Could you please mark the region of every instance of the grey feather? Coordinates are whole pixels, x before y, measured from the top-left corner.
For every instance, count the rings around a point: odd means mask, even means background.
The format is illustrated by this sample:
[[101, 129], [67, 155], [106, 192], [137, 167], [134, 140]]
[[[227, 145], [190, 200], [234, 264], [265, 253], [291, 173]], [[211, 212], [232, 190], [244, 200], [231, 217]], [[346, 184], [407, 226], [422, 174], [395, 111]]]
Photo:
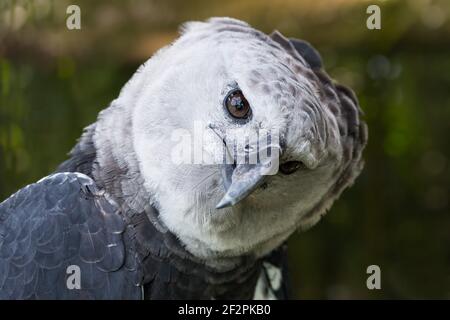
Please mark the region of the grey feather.
[[[76, 173], [59, 173], [48, 177], [19, 191], [0, 205], [0, 298], [5, 299], [82, 299], [86, 298], [107, 299], [139, 299], [141, 294], [140, 288], [127, 279], [139, 271], [124, 269], [125, 260], [124, 255], [125, 246], [123, 238], [125, 224], [118, 212], [118, 208], [106, 200], [96, 189], [94, 182], [86, 176]], [[67, 288], [67, 268], [71, 265], [78, 265], [81, 270], [81, 290]], [[114, 225], [105, 221], [114, 219]]]

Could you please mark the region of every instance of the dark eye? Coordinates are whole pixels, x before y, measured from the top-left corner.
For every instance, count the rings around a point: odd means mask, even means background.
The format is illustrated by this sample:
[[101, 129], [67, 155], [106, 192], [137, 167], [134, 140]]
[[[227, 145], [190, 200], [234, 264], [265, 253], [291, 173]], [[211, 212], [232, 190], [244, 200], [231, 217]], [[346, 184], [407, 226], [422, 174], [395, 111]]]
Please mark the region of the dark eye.
[[249, 104], [241, 90], [234, 90], [229, 93], [225, 99], [224, 104], [228, 111], [232, 116], [236, 118], [243, 119], [247, 118], [251, 114], [251, 109]]
[[282, 173], [288, 175], [293, 173], [304, 166], [305, 165], [301, 162], [297, 161], [289, 161], [280, 165], [279, 168]]

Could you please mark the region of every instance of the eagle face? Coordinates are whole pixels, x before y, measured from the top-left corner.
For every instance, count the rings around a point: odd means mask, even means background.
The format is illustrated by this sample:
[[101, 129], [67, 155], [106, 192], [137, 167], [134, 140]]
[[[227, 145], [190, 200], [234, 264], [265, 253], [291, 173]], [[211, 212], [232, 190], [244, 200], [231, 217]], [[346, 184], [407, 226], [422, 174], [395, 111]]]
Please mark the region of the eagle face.
[[225, 18], [217, 18], [204, 22], [186, 23], [180, 38], [171, 45], [162, 49], [141, 68], [124, 88], [116, 103], [133, 105], [132, 120], [133, 147], [145, 182], [145, 187], [152, 196], [153, 205], [158, 208], [162, 222], [184, 243], [189, 251], [200, 257], [227, 257], [248, 254], [262, 255], [281, 244], [296, 229], [309, 227], [317, 222], [346, 186], [351, 184], [362, 168], [361, 152], [366, 142], [365, 124], [359, 120], [360, 113], [356, 99], [350, 90], [331, 82], [319, 64], [321, 58], [309, 44], [286, 39], [278, 33], [268, 36], [241, 21]]

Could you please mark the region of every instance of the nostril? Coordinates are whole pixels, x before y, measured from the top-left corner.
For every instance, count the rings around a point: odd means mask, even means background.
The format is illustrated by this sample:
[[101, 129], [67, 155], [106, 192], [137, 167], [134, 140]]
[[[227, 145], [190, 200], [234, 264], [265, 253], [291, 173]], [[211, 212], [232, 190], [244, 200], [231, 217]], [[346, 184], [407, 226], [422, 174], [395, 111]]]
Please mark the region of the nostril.
[[283, 174], [288, 175], [293, 173], [299, 169], [300, 168], [304, 166], [302, 162], [298, 161], [287, 161], [289, 162], [282, 163], [279, 167], [279, 169]]

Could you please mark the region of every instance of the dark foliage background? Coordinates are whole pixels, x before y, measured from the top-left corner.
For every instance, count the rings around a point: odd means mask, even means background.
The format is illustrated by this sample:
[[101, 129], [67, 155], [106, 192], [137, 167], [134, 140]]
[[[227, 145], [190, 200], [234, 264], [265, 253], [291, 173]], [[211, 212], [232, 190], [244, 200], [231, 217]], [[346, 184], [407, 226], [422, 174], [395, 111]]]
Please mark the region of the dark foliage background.
[[[365, 171], [352, 189], [348, 190], [319, 224], [307, 232], [294, 235], [290, 241], [291, 266], [295, 295], [299, 298], [450, 298], [450, 221], [449, 208], [450, 94], [450, 2], [426, 0], [407, 1], [307, 0], [245, 0], [211, 1], [207, 0], [131, 1], [0, 0], [0, 199], [4, 199], [19, 188], [48, 174], [64, 159], [85, 126], [96, 120], [96, 114], [118, 95], [120, 89], [140, 64], [156, 50], [176, 38], [179, 24], [188, 20], [202, 20], [211, 16], [230, 16], [242, 19], [267, 32], [277, 29], [287, 35], [308, 40], [322, 52], [327, 70], [334, 78], [354, 88], [364, 109], [369, 127], [369, 144], [365, 152], [366, 164]], [[80, 5], [82, 13], [82, 30], [68, 31], [65, 24], [67, 6], [72, 3]], [[366, 28], [366, 7], [376, 3], [382, 8], [382, 30], [371, 31]], [[366, 267], [372, 264], [380, 265], [382, 273], [382, 290], [369, 291], [366, 287]]]

